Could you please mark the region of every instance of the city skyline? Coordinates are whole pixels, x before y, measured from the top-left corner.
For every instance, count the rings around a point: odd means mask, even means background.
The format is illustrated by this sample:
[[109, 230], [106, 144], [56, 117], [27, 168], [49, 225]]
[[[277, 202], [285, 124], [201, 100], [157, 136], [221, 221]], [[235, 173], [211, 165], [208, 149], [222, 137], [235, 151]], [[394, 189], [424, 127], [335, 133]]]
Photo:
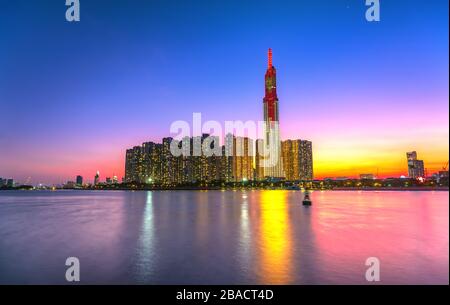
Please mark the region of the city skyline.
[[[280, 121], [281, 139], [310, 139], [314, 144], [314, 177], [319, 178], [342, 176], [356, 177], [363, 173], [379, 173], [380, 177], [408, 175], [404, 152], [417, 151], [430, 174], [441, 169], [448, 160], [448, 40], [448, 16], [432, 2], [418, 11], [397, 3], [383, 3], [383, 20], [378, 24], [368, 24], [363, 17], [364, 5], [345, 1], [311, 5], [293, 4], [277, 7], [263, 0], [259, 6], [231, 1], [222, 7], [208, 6], [208, 15], [199, 3], [180, 7], [143, 4], [139, 7], [127, 7], [119, 14], [120, 7], [106, 9], [98, 3], [83, 3], [83, 20], [76, 26], [62, 22], [58, 6], [26, 3], [26, 7], [6, 6], [0, 22], [2, 28], [15, 29], [4, 33], [5, 47], [0, 53], [0, 101], [3, 110], [0, 117], [5, 127], [0, 132], [0, 176], [33, 183], [62, 183], [79, 175], [91, 182], [98, 169], [103, 177], [124, 176], [123, 162], [126, 148], [147, 141], [157, 141], [169, 135], [170, 122], [189, 119], [193, 112], [202, 112], [204, 120], [257, 120], [262, 117], [261, 96], [266, 49], [274, 48], [279, 75]], [[274, 23], [268, 25], [263, 20], [268, 8], [274, 9]], [[177, 11], [185, 7], [190, 14], [178, 15]], [[240, 6], [239, 14], [232, 19], [233, 9]], [[159, 31], [148, 34], [155, 22]], [[106, 46], [111, 52], [106, 56], [102, 51]], [[321, 17], [316, 20], [307, 14]], [[203, 29], [209, 23], [211, 30]], [[28, 41], [25, 36], [36, 37]]]
[[[176, 137], [166, 137], [162, 139], [162, 143], [146, 142], [140, 145], [127, 149], [125, 160], [125, 183], [154, 184], [170, 187], [190, 184], [227, 183], [233, 182], [244, 183], [251, 181], [277, 181], [284, 179], [289, 181], [302, 180], [313, 181], [313, 157], [311, 141], [299, 140], [280, 141], [279, 116], [279, 101], [277, 95], [277, 74], [273, 61], [273, 54], [270, 47], [267, 54], [267, 69], [265, 75], [265, 83], [263, 103], [263, 114], [262, 130], [257, 131], [261, 126], [254, 122], [234, 124], [225, 128], [225, 135], [221, 134], [223, 130], [219, 122], [214, 122], [215, 127], [209, 130], [204, 126], [198, 129], [195, 125], [201, 125], [200, 117], [194, 115], [192, 127], [187, 123], [171, 126], [171, 130], [182, 130]], [[98, 173], [94, 185], [98, 184]]]

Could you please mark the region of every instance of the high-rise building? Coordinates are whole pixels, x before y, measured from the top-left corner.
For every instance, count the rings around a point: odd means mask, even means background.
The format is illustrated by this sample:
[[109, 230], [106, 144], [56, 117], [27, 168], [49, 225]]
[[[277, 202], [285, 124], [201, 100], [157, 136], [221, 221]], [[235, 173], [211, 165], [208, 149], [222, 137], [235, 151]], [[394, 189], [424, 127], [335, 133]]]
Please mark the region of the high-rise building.
[[143, 161], [143, 165], [142, 169], [144, 173], [141, 175], [142, 179], [140, 182], [147, 183], [157, 183], [161, 182], [162, 176], [161, 174], [162, 170], [161, 165], [162, 167], [161, 156], [162, 148], [162, 144], [158, 144], [153, 142], [145, 142], [142, 146], [142, 151], [143, 155], [142, 157]]
[[79, 176], [76, 176], [76, 185], [78, 186], [82, 186], [83, 184], [83, 177], [81, 175], [77, 175]]
[[97, 171], [95, 176], [94, 179], [94, 185], [96, 185], [100, 182], [99, 178], [100, 180], [100, 175], [99, 171]]
[[162, 179], [162, 183], [165, 185], [169, 185], [173, 183], [174, 181], [174, 177], [176, 170], [174, 167], [174, 162], [170, 149], [170, 145], [173, 139], [172, 137], [165, 137], [167, 138], [163, 138], [162, 155], [162, 174], [163, 172]]
[[264, 176], [278, 178], [284, 177], [281, 153], [281, 141], [279, 127], [279, 113], [276, 78], [276, 70], [272, 63], [272, 50], [268, 49], [268, 67], [265, 76], [265, 95], [263, 100], [265, 128], [264, 148], [267, 152], [264, 156]]
[[12, 179], [7, 179], [7, 181], [6, 186], [10, 188], [14, 187], [14, 180]]
[[313, 163], [312, 142], [310, 141], [304, 140], [300, 140], [299, 144], [300, 146], [300, 171], [299, 169], [300, 174], [299, 176], [300, 180], [313, 180], [314, 176], [313, 169]]
[[225, 171], [225, 180], [226, 182], [230, 182], [235, 181], [234, 170], [235, 157], [234, 152], [234, 138], [235, 138], [231, 133], [227, 133], [225, 137], [225, 141], [223, 149], [224, 154], [223, 155], [224, 160], [223, 160]]
[[313, 178], [312, 144], [310, 141], [302, 140], [287, 140], [282, 142], [282, 151], [284, 171], [286, 179], [290, 181], [301, 180], [312, 180]]
[[255, 179], [258, 180], [262, 180], [265, 178], [264, 173], [264, 157], [263, 159], [264, 151], [264, 143], [263, 139], [258, 139], [256, 140], [255, 149]]
[[409, 178], [412, 178], [425, 177], [424, 164], [423, 160], [418, 160], [416, 151], [406, 152], [408, 169], [408, 174]]
[[253, 140], [247, 137], [234, 137], [233, 148], [233, 154], [234, 158], [233, 170], [234, 181], [239, 182], [244, 181], [253, 180]]
[[145, 178], [144, 154], [142, 146], [136, 146], [126, 151], [125, 178], [126, 182], [144, 182]]
[[133, 149], [128, 149], [126, 150], [125, 161], [125, 173], [124, 182], [132, 182], [132, 177], [134, 176], [133, 169], [134, 171], [133, 164]]

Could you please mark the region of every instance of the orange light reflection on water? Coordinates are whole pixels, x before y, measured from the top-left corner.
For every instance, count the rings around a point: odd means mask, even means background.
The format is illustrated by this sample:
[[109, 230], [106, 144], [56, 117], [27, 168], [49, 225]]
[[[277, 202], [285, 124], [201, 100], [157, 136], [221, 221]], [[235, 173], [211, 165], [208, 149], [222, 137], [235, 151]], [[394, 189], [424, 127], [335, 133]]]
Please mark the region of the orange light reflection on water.
[[261, 254], [260, 255], [260, 271], [261, 281], [266, 284], [285, 284], [292, 281], [291, 263], [292, 257], [292, 244], [289, 220], [287, 197], [287, 191], [264, 191], [261, 193], [260, 212], [260, 227], [259, 234]]

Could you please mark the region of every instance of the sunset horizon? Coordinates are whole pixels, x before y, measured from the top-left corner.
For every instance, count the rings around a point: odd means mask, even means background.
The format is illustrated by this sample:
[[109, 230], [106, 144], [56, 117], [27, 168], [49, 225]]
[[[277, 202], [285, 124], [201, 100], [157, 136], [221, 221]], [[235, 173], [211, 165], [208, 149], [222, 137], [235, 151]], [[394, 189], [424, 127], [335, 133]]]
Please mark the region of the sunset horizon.
[[[230, 1], [222, 6], [209, 5], [208, 13], [200, 0], [189, 7], [143, 3], [138, 6], [112, 6], [109, 11], [97, 2], [83, 3], [85, 14], [79, 24], [62, 23], [58, 6], [30, 3], [23, 7], [10, 5], [0, 23], [13, 30], [3, 35], [5, 49], [0, 50], [0, 98], [3, 108], [0, 117], [9, 129], [0, 131], [0, 176], [34, 184], [61, 184], [80, 175], [91, 181], [98, 170], [102, 177], [125, 176], [125, 149], [149, 141], [160, 142], [163, 137], [170, 137], [170, 123], [179, 120], [191, 121], [193, 112], [201, 112], [204, 121], [262, 120], [262, 104], [267, 48], [274, 49], [274, 64], [277, 68], [281, 139], [307, 139], [313, 142], [314, 178], [346, 176], [355, 177], [364, 173], [372, 173], [382, 177], [399, 177], [407, 174], [406, 151], [417, 151], [430, 175], [442, 169], [448, 161], [449, 148], [448, 143], [448, 46], [447, 35], [448, 16], [433, 3], [423, 7], [428, 14], [420, 14], [410, 6], [391, 3], [384, 4], [384, 22], [368, 23], [361, 14], [364, 4], [342, 6], [333, 2], [327, 3], [334, 14], [325, 14], [320, 4], [295, 3], [278, 7], [265, 0], [258, 6]], [[269, 8], [273, 11], [271, 26], [265, 24], [264, 17]], [[145, 28], [158, 28], [153, 36], [143, 35]], [[100, 50], [106, 46], [111, 51], [104, 56]], [[189, 14], [178, 15], [178, 9], [186, 9]], [[402, 19], [389, 18], [400, 11]], [[32, 46], [33, 53], [25, 51]]]

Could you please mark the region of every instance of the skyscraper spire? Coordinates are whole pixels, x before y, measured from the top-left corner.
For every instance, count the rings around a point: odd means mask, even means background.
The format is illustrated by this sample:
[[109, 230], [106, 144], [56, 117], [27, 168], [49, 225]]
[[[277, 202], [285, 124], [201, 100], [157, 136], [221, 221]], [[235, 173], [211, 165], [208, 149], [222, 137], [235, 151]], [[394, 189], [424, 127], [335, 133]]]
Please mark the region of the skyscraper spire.
[[281, 144], [279, 128], [279, 123], [278, 102], [276, 80], [276, 70], [272, 63], [272, 49], [268, 48], [268, 68], [265, 74], [265, 95], [263, 100], [265, 128], [265, 138], [263, 139], [264, 147], [264, 151], [269, 153], [264, 156], [263, 161], [263, 171], [264, 177], [268, 177], [279, 178], [284, 177], [281, 153]]
[[268, 68], [270, 69], [272, 66], [272, 50], [270, 47], [268, 50]]

